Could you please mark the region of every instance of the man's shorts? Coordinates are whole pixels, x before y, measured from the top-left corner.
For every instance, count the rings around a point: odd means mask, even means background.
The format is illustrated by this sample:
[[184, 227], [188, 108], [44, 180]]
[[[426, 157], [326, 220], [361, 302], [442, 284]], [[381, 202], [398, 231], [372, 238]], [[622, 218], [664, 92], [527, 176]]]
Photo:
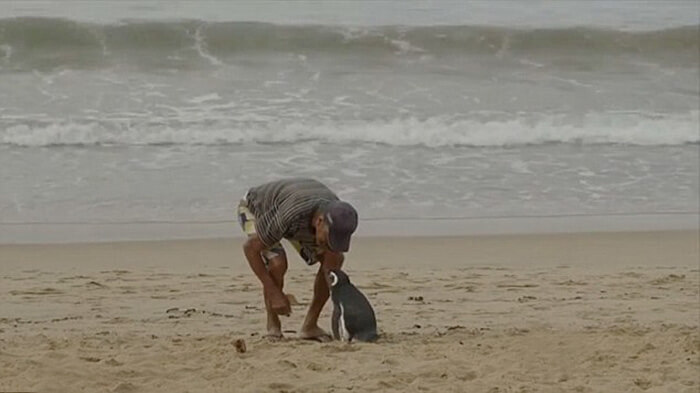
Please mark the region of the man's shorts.
[[[256, 229], [255, 225], [256, 221], [255, 217], [248, 207], [248, 203], [246, 199], [247, 194], [241, 200], [237, 209], [237, 214], [239, 223], [244, 233], [249, 236], [256, 233]], [[309, 265], [315, 264], [320, 258], [322, 251], [318, 247], [306, 245], [302, 245], [299, 241], [288, 240], [305, 262]], [[270, 259], [277, 257], [281, 255], [285, 255], [285, 250], [279, 241], [271, 246], [266, 248], [261, 254], [266, 265], [268, 264]]]

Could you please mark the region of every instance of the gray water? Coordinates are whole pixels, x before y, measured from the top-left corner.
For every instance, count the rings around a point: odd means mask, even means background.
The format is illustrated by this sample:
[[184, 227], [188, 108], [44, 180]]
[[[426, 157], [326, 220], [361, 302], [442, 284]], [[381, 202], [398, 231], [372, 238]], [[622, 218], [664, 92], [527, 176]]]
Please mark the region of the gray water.
[[55, 1], [51, 2], [0, 2], [0, 225], [175, 222], [194, 223], [233, 221], [233, 206], [249, 186], [284, 176], [316, 176], [356, 206], [364, 220], [575, 215], [638, 214], [699, 211], [699, 76], [698, 2], [507, 1], [491, 2], [285, 2]]
[[76, 0], [28, 1], [20, 0], [7, 0], [2, 2], [2, 11], [5, 17], [38, 16], [63, 18], [101, 23], [112, 23], [133, 19], [163, 20], [188, 19], [211, 21], [251, 21], [301, 25], [308, 24], [369, 26], [400, 25], [484, 25], [514, 27], [550, 27], [589, 26], [619, 29], [651, 30], [682, 25], [697, 25], [699, 5], [693, 0], [656, 0], [596, 1], [576, 0], [562, 1], [540, 0], [503, 0], [495, 1], [443, 0], [423, 1], [381, 0], [359, 1], [346, 0], [322, 1], [295, 0], [292, 4], [286, 1], [252, 0], [238, 0], [234, 2], [224, 2], [216, 0], [185, 1], [165, 0], [133, 0], [89, 2]]

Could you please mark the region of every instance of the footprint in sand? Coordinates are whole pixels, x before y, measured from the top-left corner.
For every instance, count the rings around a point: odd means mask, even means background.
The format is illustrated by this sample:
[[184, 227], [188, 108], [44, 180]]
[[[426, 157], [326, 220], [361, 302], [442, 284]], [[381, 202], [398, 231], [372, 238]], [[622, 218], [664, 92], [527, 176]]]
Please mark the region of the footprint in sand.
[[466, 371], [465, 373], [461, 375], [457, 375], [457, 379], [461, 380], [462, 381], [471, 381], [477, 378], [478, 376], [478, 374], [474, 371]]
[[570, 279], [569, 280], [561, 282], [556, 283], [556, 285], [563, 286], [582, 286], [589, 285], [585, 282], [579, 281], [575, 281]]
[[124, 364], [118, 361], [113, 358], [111, 358], [103, 362], [105, 364], [113, 367], [117, 367], [122, 365]]
[[685, 275], [681, 275], [672, 274], [650, 281], [650, 284], [655, 285], [660, 285], [673, 283], [682, 281], [685, 279]]
[[112, 392], [117, 393], [128, 393], [133, 392], [137, 390], [137, 388], [134, 384], [127, 382], [121, 382], [123, 383], [119, 383], [116, 387], [112, 389]]
[[294, 387], [291, 385], [286, 383], [272, 382], [274, 383], [271, 383], [267, 386], [271, 389], [278, 390], [284, 390], [291, 389]]
[[523, 288], [535, 288], [539, 286], [540, 285], [532, 284], [498, 284], [497, 287], [500, 288], [518, 289]]
[[54, 288], [32, 288], [34, 289], [20, 290], [14, 290], [10, 291], [11, 296], [12, 295], [52, 295], [63, 294], [63, 291], [58, 290]]
[[84, 285], [89, 288], [99, 289], [108, 288], [107, 285], [102, 284], [96, 281], [90, 281]]

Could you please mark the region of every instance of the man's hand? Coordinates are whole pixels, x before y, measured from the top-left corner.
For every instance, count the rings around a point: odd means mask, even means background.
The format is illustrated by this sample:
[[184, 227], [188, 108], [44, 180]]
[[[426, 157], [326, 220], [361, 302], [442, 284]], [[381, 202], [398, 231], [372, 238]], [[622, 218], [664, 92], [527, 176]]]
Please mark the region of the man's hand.
[[291, 308], [290, 303], [288, 298], [280, 289], [275, 286], [271, 286], [273, 287], [264, 288], [264, 292], [265, 296], [268, 301], [271, 310], [278, 315], [285, 315], [287, 316], [291, 314]]

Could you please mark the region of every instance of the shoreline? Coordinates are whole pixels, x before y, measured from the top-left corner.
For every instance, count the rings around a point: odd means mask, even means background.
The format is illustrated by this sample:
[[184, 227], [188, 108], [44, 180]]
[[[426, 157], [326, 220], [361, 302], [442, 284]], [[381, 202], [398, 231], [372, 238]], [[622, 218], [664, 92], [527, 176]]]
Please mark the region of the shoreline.
[[[359, 237], [354, 240], [347, 256], [348, 266], [361, 269], [380, 268], [402, 268], [411, 269], [434, 268], [456, 268], [486, 266], [502, 266], [527, 268], [568, 266], [603, 270], [608, 267], [630, 267], [697, 266], [700, 252], [700, 232], [696, 230], [669, 230], [664, 231], [584, 232], [570, 233], [474, 235], [456, 236], [385, 236]], [[207, 268], [232, 267], [237, 271], [248, 272], [248, 267], [241, 253], [243, 237], [225, 238], [122, 241], [101, 242], [25, 244], [0, 244], [0, 266], [6, 271], [21, 269], [93, 269], [157, 267], [181, 271], [194, 271]], [[306, 266], [283, 240], [288, 252], [291, 267]]]
[[[355, 237], [424, 237], [543, 234], [616, 232], [642, 232], [653, 231], [698, 230], [700, 226], [700, 212], [672, 212], [668, 213], [636, 213], [576, 215], [481, 217], [441, 218], [371, 219], [361, 220]], [[226, 238], [231, 237], [238, 238], [243, 236], [236, 220], [216, 221], [171, 221], [108, 223], [74, 222], [54, 223], [0, 223], [0, 245], [25, 244], [61, 244], [133, 241], [161, 241]]]

